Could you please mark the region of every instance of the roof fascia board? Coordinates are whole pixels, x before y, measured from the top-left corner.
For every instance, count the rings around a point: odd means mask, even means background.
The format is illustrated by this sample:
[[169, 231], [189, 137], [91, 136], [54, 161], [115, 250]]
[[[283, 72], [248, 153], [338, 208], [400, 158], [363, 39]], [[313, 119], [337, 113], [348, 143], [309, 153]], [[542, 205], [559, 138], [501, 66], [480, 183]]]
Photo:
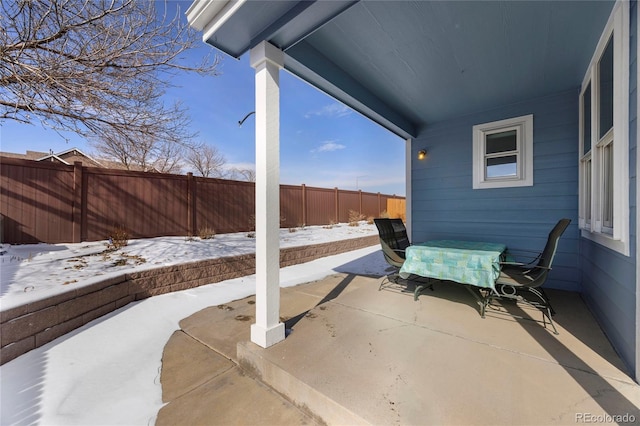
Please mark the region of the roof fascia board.
[[284, 50], [296, 44], [357, 3], [360, 0], [321, 1], [315, 0], [307, 0], [299, 1], [271, 22], [266, 22], [263, 29], [255, 28], [258, 32], [238, 48], [230, 48], [228, 44], [216, 41], [216, 33], [226, 25], [240, 25], [244, 23], [233, 18], [241, 8], [250, 6], [250, 2], [246, 0], [219, 1], [215, 0], [196, 0], [186, 12], [189, 25], [202, 32], [202, 40], [234, 58], [238, 58], [264, 40]]
[[44, 157], [38, 159], [35, 161], [44, 161], [50, 159], [50, 158], [54, 158], [62, 163], [66, 165], [70, 165], [68, 162], [59, 157], [55, 154], [51, 154]]
[[215, 19], [222, 9], [229, 5], [229, 2], [219, 1], [195, 0], [187, 10], [185, 13], [189, 25], [198, 30], [198, 31], [202, 31], [211, 21]]
[[81, 156], [85, 157], [90, 160], [98, 164], [100, 164], [97, 160], [88, 155], [81, 150], [75, 147], [74, 147], [54, 154], [58, 157], [70, 152], [74, 151], [78, 152]]
[[203, 41], [207, 40], [214, 37], [214, 35], [222, 25], [226, 22], [245, 4], [247, 0], [237, 0], [232, 2], [228, 2], [226, 6], [216, 15], [212, 21], [204, 27], [203, 32]]
[[202, 38], [205, 42], [213, 37], [214, 33], [220, 29], [247, 1], [247, 0], [216, 1], [210, 0], [197, 0], [185, 11], [189, 25], [198, 30], [203, 32]]
[[388, 106], [351, 76], [345, 72], [305, 41], [302, 41], [286, 52], [284, 68], [295, 75], [342, 102], [348, 106], [381, 125], [404, 139], [417, 136], [416, 126], [411, 121]]

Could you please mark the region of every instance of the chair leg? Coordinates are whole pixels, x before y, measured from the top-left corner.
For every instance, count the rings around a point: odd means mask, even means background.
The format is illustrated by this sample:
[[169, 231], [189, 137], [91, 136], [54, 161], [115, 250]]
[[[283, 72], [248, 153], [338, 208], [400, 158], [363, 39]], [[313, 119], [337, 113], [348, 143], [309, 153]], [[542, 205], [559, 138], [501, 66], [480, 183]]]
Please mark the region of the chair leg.
[[399, 272], [395, 272], [384, 277], [380, 283], [378, 291], [380, 291], [384, 288], [387, 283], [399, 284], [399, 281], [402, 280], [408, 282], [414, 282], [416, 283], [414, 291], [414, 301], [417, 301], [420, 294], [426, 289], [430, 289], [434, 291], [433, 283], [431, 278], [426, 278], [426, 282], [424, 281], [425, 277], [421, 277], [414, 275], [412, 275], [406, 279], [400, 277]]
[[398, 284], [399, 277], [398, 273], [394, 273], [387, 275], [381, 282], [379, 287], [379, 291], [381, 291], [383, 289], [385, 282], [386, 281], [387, 281], [394, 284]]
[[[552, 319], [552, 317], [555, 313], [542, 288], [517, 287], [505, 284], [497, 287], [498, 292], [497, 296], [501, 298], [505, 298], [514, 300], [518, 302], [522, 302], [540, 310], [543, 316], [543, 324], [546, 329], [547, 319], [553, 329], [553, 333], [557, 335], [559, 334]], [[526, 295], [532, 295], [536, 297], [526, 297]]]
[[549, 320], [549, 322], [553, 329], [554, 334], [558, 335], [559, 334], [557, 330], [551, 317], [552, 313], [551, 309], [549, 308], [548, 307], [546, 311], [547, 312], [543, 311], [543, 323], [545, 326], [546, 328], [546, 323], [544, 320], [545, 315]]
[[551, 317], [556, 313], [551, 306], [545, 293], [542, 288], [528, 288], [528, 291], [533, 294], [543, 302], [529, 302], [531, 305], [536, 307], [542, 311], [543, 315], [543, 323], [546, 328], [546, 323], [545, 316], [548, 320], [553, 329], [554, 334], [558, 335], [559, 334]]
[[550, 300], [544, 289], [540, 287], [539, 289], [546, 302], [547, 305], [550, 311], [550, 315], [555, 315], [555, 311], [552, 306], [550, 302]]

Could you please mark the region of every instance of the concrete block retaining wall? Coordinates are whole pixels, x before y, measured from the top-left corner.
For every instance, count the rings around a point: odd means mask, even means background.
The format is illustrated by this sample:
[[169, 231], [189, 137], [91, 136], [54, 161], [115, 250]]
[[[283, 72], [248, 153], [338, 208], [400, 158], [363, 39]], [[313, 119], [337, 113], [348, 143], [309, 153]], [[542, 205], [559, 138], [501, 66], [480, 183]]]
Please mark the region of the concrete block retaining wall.
[[[48, 298], [0, 312], [0, 365], [5, 363], [35, 348], [39, 347], [131, 302], [166, 293], [193, 288], [203, 285], [254, 274], [255, 270], [255, 253], [237, 256], [204, 260], [125, 274], [111, 278]], [[280, 250], [280, 266], [284, 267], [307, 262], [323, 257], [342, 253], [377, 244], [379, 240], [378, 235], [301, 247], [285, 248]]]

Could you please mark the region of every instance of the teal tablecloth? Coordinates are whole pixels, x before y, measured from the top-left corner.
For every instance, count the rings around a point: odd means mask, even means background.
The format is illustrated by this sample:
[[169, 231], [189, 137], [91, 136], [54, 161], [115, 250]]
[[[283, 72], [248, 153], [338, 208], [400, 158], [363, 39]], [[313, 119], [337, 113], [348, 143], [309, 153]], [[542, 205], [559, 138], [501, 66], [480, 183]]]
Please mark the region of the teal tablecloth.
[[494, 288], [496, 278], [500, 275], [500, 259], [507, 247], [502, 244], [465, 241], [441, 240], [435, 240], [410, 246], [405, 250], [406, 259], [400, 271], [400, 276], [406, 279], [412, 274], [420, 276], [453, 281], [485, 288]]

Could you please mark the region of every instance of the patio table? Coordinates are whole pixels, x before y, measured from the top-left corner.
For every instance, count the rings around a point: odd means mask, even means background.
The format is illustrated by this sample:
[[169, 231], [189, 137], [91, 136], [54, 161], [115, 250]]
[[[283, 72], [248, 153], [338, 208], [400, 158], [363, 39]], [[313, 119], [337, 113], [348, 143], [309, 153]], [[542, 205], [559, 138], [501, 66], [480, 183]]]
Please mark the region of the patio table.
[[506, 244], [449, 240], [433, 240], [407, 247], [405, 254], [406, 259], [399, 273], [401, 277], [406, 279], [412, 274], [435, 279], [453, 281], [487, 289], [495, 290], [495, 281], [500, 273], [500, 262], [506, 250]]

